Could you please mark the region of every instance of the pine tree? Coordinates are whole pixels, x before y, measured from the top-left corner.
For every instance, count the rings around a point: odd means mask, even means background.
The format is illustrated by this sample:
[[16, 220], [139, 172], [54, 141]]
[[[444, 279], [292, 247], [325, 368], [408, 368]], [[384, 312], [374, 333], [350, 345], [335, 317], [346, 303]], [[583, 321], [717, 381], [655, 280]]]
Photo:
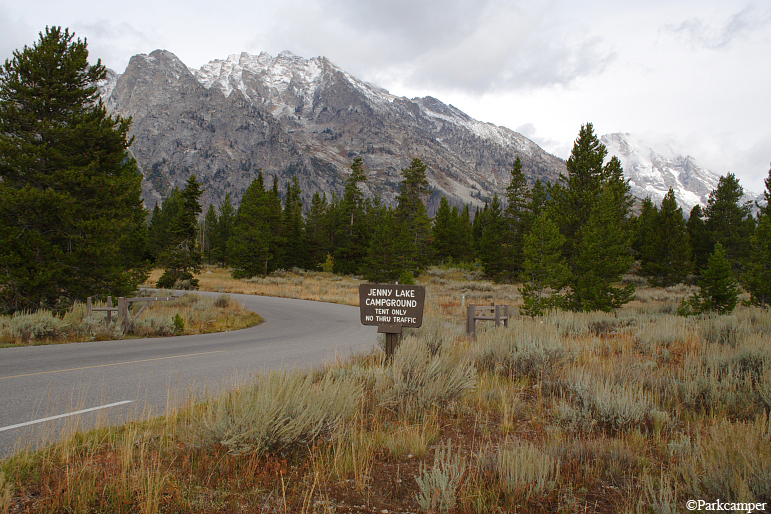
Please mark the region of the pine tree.
[[771, 304], [771, 213], [767, 212], [760, 216], [753, 235], [750, 240], [750, 249], [746, 272], [742, 278], [742, 283], [751, 295], [751, 303], [764, 307]]
[[764, 194], [766, 205], [761, 208], [756, 227], [750, 241], [749, 255], [746, 267], [746, 272], [741, 276], [742, 284], [750, 294], [752, 304], [765, 307], [771, 303], [771, 208], [768, 203], [771, 198], [771, 170], [768, 177], [765, 181], [766, 188]]
[[730, 173], [720, 179], [717, 186], [710, 194], [705, 212], [705, 227], [711, 243], [721, 243], [726, 252], [727, 257], [735, 272], [739, 271], [748, 257], [749, 239], [754, 229], [754, 220], [752, 216], [749, 202], [741, 205], [741, 199], [744, 192], [736, 176]]
[[351, 166], [351, 174], [346, 181], [345, 192], [336, 210], [338, 222], [335, 232], [334, 256], [335, 260], [335, 271], [344, 274], [351, 274], [358, 273], [367, 254], [371, 235], [371, 228], [366, 215], [364, 196], [358, 185], [367, 180], [362, 158], [355, 158]]
[[523, 264], [523, 237], [526, 232], [526, 225], [528, 217], [528, 193], [527, 184], [520, 158], [518, 156], [511, 171], [511, 179], [506, 192], [507, 206], [504, 212], [505, 226], [505, 270], [501, 272], [509, 279], [513, 279], [521, 273]]
[[141, 201], [141, 178], [134, 160], [128, 152], [130, 120], [109, 116], [100, 100], [96, 84], [106, 77], [107, 69], [99, 62], [89, 65], [87, 44], [59, 27], [47, 28], [35, 45], [13, 53], [0, 70], [0, 311], [9, 312], [41, 308], [60, 308], [75, 300], [85, 300], [86, 296], [130, 295], [146, 277], [146, 214]]
[[703, 211], [700, 205], [696, 204], [691, 211], [686, 225], [691, 246], [692, 252], [692, 271], [698, 275], [706, 266], [709, 256], [713, 250], [713, 244], [711, 240], [705, 224]]
[[628, 231], [625, 229], [624, 218], [619, 210], [616, 193], [610, 185], [606, 184], [592, 210], [589, 221], [580, 234], [580, 245], [571, 272], [570, 286], [571, 291], [568, 297], [568, 305], [572, 310], [588, 312], [597, 310], [610, 311], [619, 307], [633, 299], [635, 290], [634, 283], [619, 288], [615, 285], [630, 268], [633, 262]]
[[229, 240], [232, 234], [235, 220], [235, 210], [231, 202], [230, 194], [228, 193], [219, 209], [217, 228], [214, 234], [213, 242], [212, 257], [214, 261], [228, 266], [229, 261], [227, 249]]
[[628, 181], [624, 180], [620, 161], [614, 156], [603, 166], [607, 150], [594, 134], [592, 125], [588, 124], [582, 127], [567, 163], [568, 177], [560, 175], [564, 185], [558, 184], [549, 188], [553, 199], [549, 209], [566, 241], [563, 251], [570, 271], [568, 305], [570, 309], [584, 311], [614, 309], [631, 300], [634, 294], [633, 284], [620, 288], [614, 285], [633, 264], [633, 257], [631, 247], [629, 213], [632, 202]]
[[302, 193], [296, 175], [287, 186], [287, 190], [282, 221], [283, 226], [282, 231], [286, 240], [283, 267], [286, 269], [290, 269], [294, 267], [305, 268], [308, 263], [307, 258], [304, 221], [302, 210]]
[[548, 212], [542, 212], [534, 221], [532, 227], [524, 237], [524, 245], [523, 249], [524, 261], [523, 283], [522, 293], [524, 301], [523, 313], [532, 316], [542, 315], [547, 310], [561, 306], [564, 298], [560, 291], [568, 282], [570, 273], [562, 254], [562, 248], [565, 242], [565, 237], [561, 235], [557, 226], [550, 218]]
[[764, 181], [766, 188], [764, 192], [764, 202], [760, 204], [756, 202], [756, 206], [759, 211], [759, 217], [765, 214], [771, 214], [771, 169], [769, 169], [768, 177]]
[[214, 263], [214, 246], [217, 238], [218, 220], [216, 211], [212, 203], [210, 204], [205, 217], [201, 232], [202, 234], [202, 244], [203, 258], [205, 263], [210, 264]]
[[261, 170], [257, 177], [246, 190], [236, 213], [233, 226], [233, 232], [228, 242], [227, 251], [229, 263], [233, 268], [232, 274], [234, 278], [249, 278], [259, 275], [267, 275], [270, 258], [272, 232], [269, 222], [269, 208], [267, 200], [267, 193], [264, 188], [264, 178]]
[[156, 204], [151, 217], [148, 232], [148, 252], [152, 260], [157, 263], [159, 257], [170, 245], [170, 239], [169, 232], [172, 222], [179, 213], [181, 203], [180, 196], [181, 192], [176, 186], [169, 196], [160, 207]]
[[453, 254], [456, 262], [472, 263], [475, 259], [473, 232], [473, 227], [470, 215], [470, 206], [466, 204], [458, 217], [457, 231], [455, 239], [456, 243]]
[[306, 220], [307, 251], [309, 262], [308, 267], [317, 269], [325, 262], [327, 255], [331, 256], [329, 218], [329, 208], [325, 192], [323, 195], [316, 191], [313, 196]]
[[363, 269], [365, 280], [376, 283], [395, 283], [405, 271], [404, 262], [400, 254], [400, 232], [395, 212], [389, 208], [382, 207], [377, 216], [373, 218], [377, 220], [374, 234]]
[[560, 227], [560, 231], [566, 238], [564, 253], [569, 264], [575, 260], [581, 242], [580, 233], [588, 223], [593, 207], [597, 200], [603, 182], [606, 175], [603, 164], [607, 150], [594, 133], [592, 124], [588, 123], [582, 126], [566, 164], [568, 176], [560, 174], [561, 184], [554, 184], [550, 191], [555, 209], [554, 219]]
[[714, 311], [720, 314], [730, 313], [735, 307], [738, 300], [739, 288], [733, 273], [732, 268], [722, 244], [718, 242], [711, 256], [699, 282], [701, 303], [701, 312], [707, 312]]
[[455, 232], [458, 221], [458, 217], [457, 208], [451, 209], [448, 201], [446, 197], [442, 197], [440, 201], [440, 205], [433, 221], [432, 232], [433, 240], [432, 245], [435, 258], [439, 264], [443, 264], [449, 260], [453, 260], [453, 252], [456, 242], [455, 240], [456, 236]]
[[263, 198], [266, 208], [266, 220], [270, 230], [269, 249], [270, 258], [267, 263], [266, 274], [279, 269], [284, 261], [284, 254], [286, 250], [286, 237], [283, 231], [281, 199], [278, 188], [278, 180], [277, 175], [274, 175], [272, 188], [266, 192]]
[[402, 170], [403, 180], [400, 187], [400, 193], [397, 198], [397, 206], [394, 214], [399, 232], [398, 252], [402, 263], [403, 270], [416, 274], [428, 264], [430, 253], [431, 224], [423, 198], [429, 192], [426, 174], [426, 165], [419, 159], [415, 157], [409, 167]]
[[690, 246], [686, 224], [681, 208], [677, 204], [673, 189], [670, 188], [661, 205], [661, 211], [655, 211], [654, 225], [647, 235], [641, 255], [641, 274], [649, 279], [650, 283], [657, 286], [666, 287], [683, 282], [690, 269]]
[[656, 227], [658, 212], [657, 208], [649, 196], [642, 201], [640, 215], [634, 219], [633, 230], [632, 248], [637, 258], [641, 261], [643, 265], [648, 257], [644, 254], [646, 248], [650, 246], [656, 232]]
[[507, 266], [507, 258], [511, 252], [506, 240], [507, 233], [506, 228], [506, 221], [503, 216], [500, 201], [496, 193], [493, 198], [491, 205], [486, 214], [482, 228], [481, 238], [479, 244], [479, 257], [484, 268], [485, 275], [497, 281], [502, 279]]
[[199, 281], [193, 277], [193, 273], [200, 273], [202, 258], [197, 236], [198, 215], [203, 211], [199, 201], [203, 191], [194, 174], [187, 181], [185, 187], [180, 194], [180, 206], [177, 214], [172, 220], [168, 231], [169, 245], [159, 256], [159, 262], [165, 269], [164, 273], [157, 282], [157, 287], [168, 288], [197, 289]]

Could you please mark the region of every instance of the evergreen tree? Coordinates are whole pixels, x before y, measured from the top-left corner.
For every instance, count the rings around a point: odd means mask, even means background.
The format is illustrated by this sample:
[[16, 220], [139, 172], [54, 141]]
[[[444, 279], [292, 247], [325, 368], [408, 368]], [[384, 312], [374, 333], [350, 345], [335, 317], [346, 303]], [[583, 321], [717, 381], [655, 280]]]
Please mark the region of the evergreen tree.
[[563, 251], [570, 271], [570, 291], [568, 305], [571, 309], [585, 311], [614, 309], [631, 300], [634, 294], [634, 286], [616, 287], [614, 283], [621, 279], [622, 274], [630, 269], [633, 262], [628, 215], [632, 202], [628, 181], [624, 180], [620, 161], [614, 157], [603, 165], [607, 150], [594, 134], [592, 125], [588, 124], [582, 127], [567, 163], [568, 176], [560, 176], [565, 185], [555, 184], [550, 191], [553, 198], [550, 211], [566, 241]]
[[313, 196], [306, 220], [306, 226], [307, 250], [309, 262], [308, 266], [315, 269], [319, 268], [325, 261], [326, 257], [331, 251], [330, 245], [329, 212], [329, 208], [325, 192], [323, 195], [316, 191]]
[[214, 232], [212, 254], [213, 261], [226, 265], [229, 263], [227, 248], [228, 248], [228, 242], [233, 232], [236, 212], [232, 205], [230, 195], [228, 192], [222, 205], [220, 206], [216, 231]]
[[500, 201], [496, 193], [494, 197], [485, 217], [479, 245], [479, 257], [484, 268], [485, 275], [495, 280], [501, 280], [507, 267], [507, 259], [511, 254], [506, 239], [507, 233], [506, 228], [506, 221], [503, 216]]
[[707, 312], [714, 311], [720, 314], [730, 313], [735, 307], [738, 300], [739, 288], [733, 273], [732, 268], [722, 244], [718, 242], [711, 256], [699, 282], [701, 303], [701, 312]]
[[759, 212], [758, 218], [759, 217], [765, 214], [771, 214], [771, 170], [770, 168], [768, 176], [764, 181], [766, 188], [764, 192], [764, 200], [763, 204], [755, 203], [758, 208]]
[[302, 209], [301, 190], [296, 175], [287, 186], [287, 191], [282, 220], [283, 227], [282, 232], [286, 240], [283, 267], [289, 269], [295, 267], [306, 268], [308, 263], [306, 249], [305, 230]]
[[367, 180], [362, 158], [355, 158], [351, 166], [351, 174], [347, 180], [344, 195], [336, 209], [338, 213], [334, 247], [335, 271], [339, 273], [348, 274], [358, 273], [367, 253], [370, 242], [371, 227], [366, 215], [364, 197], [362, 192], [359, 188], [359, 184]]
[[474, 262], [475, 258], [473, 234], [473, 227], [470, 215], [470, 206], [466, 204], [458, 217], [458, 222], [456, 236], [456, 244], [453, 255], [454, 260], [458, 262], [464, 262], [469, 263]]
[[749, 202], [742, 205], [741, 201], [744, 191], [735, 175], [729, 173], [728, 175], [721, 177], [717, 186], [710, 194], [705, 212], [706, 219], [705, 226], [711, 243], [721, 243], [726, 252], [727, 257], [735, 272], [739, 271], [748, 257], [749, 239], [754, 229], [754, 220], [752, 216]]
[[[751, 293], [751, 303], [764, 307], [771, 304], [771, 212], [766, 212], [760, 216], [753, 235], [750, 240], [749, 258], [746, 272], [742, 277], [743, 286]], [[771, 183], [766, 185], [771, 188]]]
[[456, 244], [456, 236], [457, 224], [459, 223], [457, 209], [451, 209], [448, 201], [446, 197], [442, 197], [440, 201], [440, 205], [433, 221], [432, 231], [433, 239], [432, 245], [435, 258], [439, 264], [443, 264], [447, 261], [453, 259], [454, 248]]
[[590, 215], [599, 195], [602, 184], [606, 175], [603, 164], [607, 150], [594, 133], [592, 123], [582, 126], [566, 165], [568, 176], [560, 174], [561, 184], [553, 185], [550, 192], [553, 198], [554, 218], [560, 227], [560, 231], [566, 238], [566, 243], [563, 251], [570, 266], [577, 256], [579, 247], [581, 243], [580, 234], [584, 227], [588, 224]]
[[531, 316], [542, 315], [545, 311], [562, 305], [563, 297], [559, 292], [568, 282], [570, 273], [562, 254], [562, 247], [565, 242], [565, 237], [561, 235], [557, 226], [550, 218], [548, 212], [542, 212], [534, 221], [532, 227], [524, 237], [524, 245], [523, 249], [524, 261], [523, 283], [522, 293], [524, 301], [523, 313]]
[[673, 190], [670, 188], [662, 203], [660, 212], [654, 210], [654, 224], [652, 231], [648, 232], [641, 256], [641, 275], [647, 278], [651, 284], [664, 287], [683, 282], [690, 268], [690, 247], [686, 223], [681, 209], [677, 204]]
[[228, 242], [227, 251], [229, 264], [234, 268], [232, 274], [234, 278], [249, 278], [259, 275], [267, 275], [270, 258], [272, 233], [269, 221], [268, 204], [266, 199], [267, 193], [264, 188], [264, 179], [261, 170], [257, 177], [246, 190], [236, 213], [233, 226], [233, 232]]
[[657, 208], [649, 196], [642, 201], [640, 215], [634, 220], [633, 229], [632, 249], [643, 265], [647, 257], [643, 255], [645, 248], [650, 246], [656, 232], [656, 227], [658, 212]]
[[214, 263], [214, 246], [217, 237], [218, 221], [217, 214], [213, 204], [210, 204], [205, 217], [201, 232], [202, 234], [202, 244], [203, 258], [205, 263], [210, 264]]
[[522, 233], [523, 237], [530, 231], [538, 218], [547, 209], [549, 198], [546, 186], [538, 178], [529, 193], [529, 201], [523, 216], [522, 223], [520, 229]]
[[59, 27], [47, 28], [35, 45], [13, 53], [0, 70], [0, 311], [34, 310], [41, 307], [59, 308], [75, 300], [85, 300], [86, 296], [130, 295], [146, 277], [146, 215], [141, 202], [141, 178], [135, 162], [128, 153], [130, 120], [109, 116], [100, 100], [96, 84], [105, 78], [107, 71], [100, 61], [93, 65], [88, 62], [87, 44]]
[[157, 287], [164, 288], [172, 288], [197, 289], [198, 280], [193, 277], [193, 273], [200, 273], [202, 258], [197, 236], [198, 215], [203, 211], [199, 201], [203, 191], [194, 174], [187, 181], [185, 187], [180, 194], [180, 204], [179, 211], [171, 222], [168, 232], [169, 244], [165, 250], [159, 255], [159, 262], [165, 269], [164, 273], [157, 282]]
[[692, 271], [698, 274], [706, 267], [709, 256], [713, 250], [713, 244], [711, 243], [704, 219], [704, 214], [701, 206], [697, 204], [691, 211], [686, 225], [691, 246], [692, 252]]
[[525, 233], [528, 216], [528, 193], [527, 184], [520, 158], [518, 156], [511, 171], [511, 179], [506, 191], [507, 206], [504, 213], [505, 223], [505, 270], [501, 271], [508, 279], [513, 279], [521, 273], [523, 264], [523, 237]]
[[394, 215], [399, 230], [398, 245], [398, 251], [402, 264], [402, 269], [416, 274], [428, 264], [430, 252], [431, 223], [429, 219], [423, 197], [429, 193], [426, 175], [426, 165], [419, 159], [415, 157], [409, 167], [402, 170], [403, 179], [397, 201], [397, 205]]
[[615, 285], [630, 268], [633, 262], [628, 231], [625, 228], [623, 212], [619, 209], [616, 193], [610, 184], [605, 184], [592, 210], [589, 221], [580, 234], [580, 244], [571, 272], [570, 286], [571, 291], [568, 297], [568, 305], [572, 310], [588, 312], [596, 310], [611, 311], [630, 301], [634, 296], [635, 288], [633, 284], [621, 287]]
[[263, 198], [266, 209], [266, 220], [270, 230], [269, 247], [269, 253], [270, 257], [267, 263], [266, 274], [281, 268], [284, 261], [284, 255], [286, 248], [286, 237], [283, 231], [282, 216], [283, 211], [281, 203], [281, 199], [278, 188], [278, 180], [277, 175], [274, 175], [272, 188], [266, 192]]
[[170, 240], [169, 231], [173, 221], [179, 213], [181, 201], [179, 188], [175, 187], [168, 198], [164, 201], [160, 207], [156, 204], [151, 217], [148, 232], [148, 252], [153, 262], [158, 262], [159, 257], [170, 245]]
[[741, 276], [742, 284], [751, 295], [751, 304], [765, 306], [771, 304], [771, 204], [768, 203], [771, 198], [771, 170], [769, 176], [765, 181], [766, 188], [764, 194], [766, 205], [760, 207], [757, 224], [750, 240], [749, 256], [745, 273]]
[[405, 271], [404, 262], [400, 254], [400, 232], [395, 212], [389, 208], [382, 207], [379, 211], [372, 244], [369, 249], [363, 272], [365, 280], [376, 283], [395, 283]]

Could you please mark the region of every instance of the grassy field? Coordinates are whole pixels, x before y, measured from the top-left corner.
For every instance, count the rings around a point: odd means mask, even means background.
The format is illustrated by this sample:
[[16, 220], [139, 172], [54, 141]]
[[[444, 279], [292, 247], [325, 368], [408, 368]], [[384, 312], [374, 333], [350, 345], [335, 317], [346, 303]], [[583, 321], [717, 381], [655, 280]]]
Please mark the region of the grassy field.
[[[88, 316], [86, 304], [76, 303], [62, 316], [57, 316], [50, 312], [42, 310], [34, 313], [18, 313], [11, 316], [0, 316], [0, 348], [6, 347], [121, 339], [136, 337], [158, 337], [207, 333], [241, 329], [261, 323], [262, 319], [259, 315], [248, 310], [225, 294], [217, 298], [210, 298], [190, 293], [169, 301], [151, 302], [130, 327], [125, 327], [119, 322], [106, 323], [106, 312], [95, 312]], [[132, 307], [132, 313], [139, 311], [143, 304], [139, 302]], [[106, 307], [106, 302], [95, 302], [93, 307]]]
[[[465, 335], [462, 302], [521, 304], [516, 287], [492, 284], [458, 270], [433, 269], [419, 280], [428, 288], [425, 326], [406, 334], [392, 361], [385, 362], [380, 350], [310, 372], [300, 371], [255, 376], [251, 385], [189, 405], [161, 418], [75, 435], [67, 441], [35, 453], [22, 453], [0, 464], [0, 512], [153, 512], [236, 513], [554, 512], [649, 513], [685, 512], [687, 500], [764, 503], [771, 510], [771, 312], [743, 306], [728, 316], [677, 317], [674, 312], [689, 288], [640, 289], [636, 301], [615, 313], [552, 313], [542, 318], [512, 320], [508, 329], [481, 324], [475, 340]], [[314, 273], [288, 273], [251, 281], [233, 281], [217, 270], [200, 276], [202, 289], [320, 299], [356, 304], [358, 281]]]

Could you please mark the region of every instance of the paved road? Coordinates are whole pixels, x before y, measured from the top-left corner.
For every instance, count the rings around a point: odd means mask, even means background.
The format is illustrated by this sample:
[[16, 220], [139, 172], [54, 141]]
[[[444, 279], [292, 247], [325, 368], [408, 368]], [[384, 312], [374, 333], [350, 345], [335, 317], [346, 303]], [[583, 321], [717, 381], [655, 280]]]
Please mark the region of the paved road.
[[[117, 423], [151, 413], [162, 414], [169, 404], [179, 404], [190, 395], [230, 388], [257, 372], [274, 369], [290, 369], [310, 367], [371, 348], [376, 342], [376, 327], [360, 325], [358, 307], [299, 300], [243, 295], [230, 295], [245, 306], [263, 316], [265, 322], [258, 326], [238, 331], [193, 336], [79, 343], [30, 347], [0, 349], [0, 458], [8, 456], [22, 446], [57, 439], [60, 432], [80, 423], [90, 427], [95, 423]], [[40, 424], [31, 422], [58, 416], [63, 416]], [[78, 411], [89, 411], [75, 416], [69, 414]]]

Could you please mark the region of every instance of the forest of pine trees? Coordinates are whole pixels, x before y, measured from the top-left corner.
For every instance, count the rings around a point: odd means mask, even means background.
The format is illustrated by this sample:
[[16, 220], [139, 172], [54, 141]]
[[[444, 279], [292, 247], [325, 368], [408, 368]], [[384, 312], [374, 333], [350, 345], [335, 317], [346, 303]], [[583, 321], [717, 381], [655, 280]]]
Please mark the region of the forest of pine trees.
[[[522, 282], [527, 312], [535, 315], [553, 307], [582, 311], [615, 309], [634, 298], [634, 286], [622, 278], [634, 270], [652, 285], [665, 287], [689, 281], [699, 285], [714, 272], [708, 267], [717, 260], [728, 263], [730, 279], [738, 281], [751, 295], [752, 302], [765, 305], [771, 300], [771, 224], [768, 207], [741, 204], [743, 191], [734, 174], [721, 178], [705, 209], [694, 208], [687, 219], [670, 189], [659, 207], [647, 198], [634, 216], [632, 198], [619, 161], [608, 157], [591, 124], [582, 127], [567, 164], [567, 172], [556, 184], [536, 182], [529, 186], [518, 158], [512, 167], [510, 184], [503, 199], [495, 196], [481, 208], [452, 205], [443, 197], [433, 220], [427, 215], [425, 200], [429, 192], [425, 164], [417, 158], [405, 170], [395, 206], [365, 197], [359, 185], [368, 179], [362, 159], [354, 159], [342, 198], [315, 193], [310, 206], [302, 205], [302, 193], [295, 178], [281, 188], [274, 178], [269, 188], [262, 173], [249, 187], [236, 210], [228, 197], [218, 211], [211, 205], [198, 227], [202, 262], [230, 267], [235, 278], [265, 275], [279, 269], [322, 269], [342, 274], [355, 274], [374, 282], [408, 282], [430, 265], [458, 266], [480, 271], [494, 281]], [[164, 251], [159, 242], [171, 242], [172, 219], [181, 215], [185, 191], [175, 190], [163, 205], [155, 209], [150, 220], [148, 246], [152, 259], [162, 265]], [[705, 292], [714, 286], [704, 283]]]
[[622, 278], [633, 271], [658, 287], [690, 281], [702, 289], [688, 304], [694, 311], [733, 309], [740, 286], [749, 293], [751, 303], [767, 306], [771, 298], [771, 172], [766, 180], [765, 201], [755, 205], [742, 202], [744, 190], [732, 173], [721, 178], [704, 208], [696, 205], [686, 218], [671, 189], [658, 207], [646, 198], [634, 216], [632, 196], [618, 158], [609, 159], [591, 124], [582, 125], [564, 173], [556, 183], [527, 182], [519, 158], [512, 165], [510, 182], [502, 199], [495, 195], [481, 208], [451, 204], [443, 197], [432, 221], [424, 203], [430, 193], [426, 165], [416, 157], [404, 170], [395, 206], [365, 196], [360, 186], [368, 179], [363, 159], [354, 158], [341, 198], [314, 192], [310, 205], [304, 205], [298, 179], [280, 185], [274, 174], [270, 186], [262, 172], [246, 190], [239, 206], [234, 206], [229, 195], [218, 209], [209, 205], [205, 213], [199, 201], [204, 191], [194, 175], [149, 214], [141, 207], [141, 176], [128, 151], [130, 119], [109, 116], [95, 85], [107, 75], [102, 63], [88, 64], [86, 44], [56, 26], [45, 31], [34, 46], [17, 52], [0, 70], [0, 311], [9, 312], [45, 307], [59, 310], [87, 296], [129, 294], [144, 280], [151, 265], [165, 269], [158, 286], [195, 288], [202, 263], [228, 266], [234, 277], [248, 278], [282, 269], [303, 268], [359, 275], [370, 281], [407, 283], [432, 264], [478, 270], [494, 281], [521, 282], [526, 312], [537, 314], [554, 307], [583, 311], [614, 310], [634, 297], [634, 284]]

